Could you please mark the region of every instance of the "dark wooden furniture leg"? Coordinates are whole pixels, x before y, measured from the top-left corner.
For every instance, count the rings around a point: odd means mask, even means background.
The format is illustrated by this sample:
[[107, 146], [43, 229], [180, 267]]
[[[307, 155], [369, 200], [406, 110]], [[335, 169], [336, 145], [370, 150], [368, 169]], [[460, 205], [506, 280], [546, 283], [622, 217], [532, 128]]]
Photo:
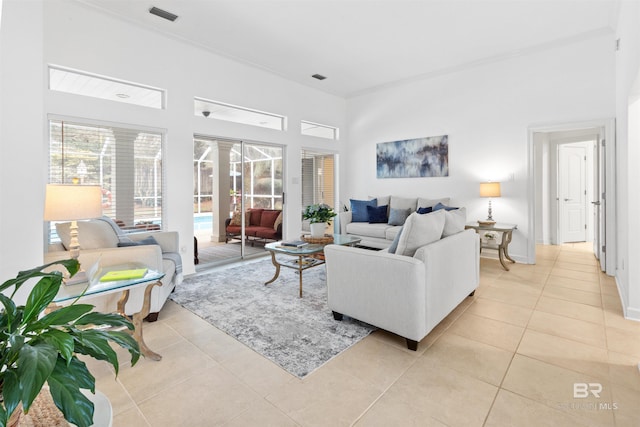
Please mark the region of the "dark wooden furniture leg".
[[413, 351], [417, 351], [418, 346], [418, 342], [407, 338], [406, 340], [408, 349]]
[[196, 237], [194, 235], [194, 264], [197, 265], [199, 264], [198, 249], [198, 242]]

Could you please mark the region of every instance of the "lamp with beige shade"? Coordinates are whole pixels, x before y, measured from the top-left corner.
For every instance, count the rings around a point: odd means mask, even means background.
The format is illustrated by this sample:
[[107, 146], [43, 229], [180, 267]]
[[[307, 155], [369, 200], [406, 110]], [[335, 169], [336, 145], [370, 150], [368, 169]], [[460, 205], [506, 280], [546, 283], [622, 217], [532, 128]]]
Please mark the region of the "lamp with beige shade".
[[[102, 217], [102, 194], [100, 186], [94, 185], [80, 185], [48, 184], [46, 187], [44, 217], [44, 221], [71, 221], [70, 228], [70, 233], [71, 239], [69, 247], [69, 252], [72, 259], [78, 259], [80, 247], [78, 237], [78, 227], [77, 220], [81, 220]], [[78, 272], [73, 278], [74, 283], [81, 280], [86, 280], [86, 276]]]

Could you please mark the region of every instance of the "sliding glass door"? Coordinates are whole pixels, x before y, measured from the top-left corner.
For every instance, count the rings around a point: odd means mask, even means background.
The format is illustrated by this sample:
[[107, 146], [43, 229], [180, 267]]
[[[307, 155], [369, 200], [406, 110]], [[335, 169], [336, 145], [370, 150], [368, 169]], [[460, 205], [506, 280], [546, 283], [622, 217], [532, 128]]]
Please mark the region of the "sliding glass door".
[[[283, 147], [271, 145], [206, 137], [196, 137], [194, 143], [194, 230], [197, 241], [199, 266], [228, 262], [253, 256], [265, 255], [264, 244], [277, 238], [275, 225], [273, 233], [269, 233], [270, 220], [274, 220], [283, 207]], [[271, 211], [262, 219], [262, 213], [266, 211]], [[263, 227], [259, 233], [255, 231], [256, 227]]]

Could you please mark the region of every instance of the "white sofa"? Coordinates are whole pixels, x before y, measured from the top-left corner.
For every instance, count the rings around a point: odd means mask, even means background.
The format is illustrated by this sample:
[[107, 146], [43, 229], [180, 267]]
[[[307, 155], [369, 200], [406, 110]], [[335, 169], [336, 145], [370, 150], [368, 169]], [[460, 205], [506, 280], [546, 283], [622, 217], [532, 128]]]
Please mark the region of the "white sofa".
[[[154, 287], [151, 294], [151, 308], [147, 320], [155, 321], [166, 300], [175, 287], [182, 279], [182, 265], [179, 253], [179, 237], [177, 232], [165, 232], [159, 231], [124, 234], [115, 223], [107, 218], [78, 221], [78, 237], [80, 245], [79, 260], [82, 268], [87, 269], [98, 260], [102, 267], [132, 263], [138, 263], [165, 274], [161, 286]], [[69, 238], [69, 223], [55, 224], [62, 242], [49, 245], [48, 251], [45, 255], [45, 263], [71, 258], [64, 244]], [[116, 293], [92, 298], [87, 297], [87, 303], [94, 304], [99, 311], [114, 311], [120, 295]], [[144, 295], [144, 287], [131, 290], [125, 313], [129, 315], [141, 311]], [[152, 236], [158, 244], [150, 244], [118, 247], [118, 244], [123, 245], [135, 243], [148, 238]]]
[[472, 296], [479, 283], [479, 238], [473, 230], [463, 230], [419, 247], [413, 256], [349, 247], [330, 245], [325, 248], [328, 297], [328, 304], [336, 320], [341, 320], [343, 315], [368, 323], [406, 338], [408, 348], [416, 351], [419, 342], [456, 307], [468, 296]]
[[[347, 234], [361, 238], [360, 246], [382, 249], [389, 247], [397, 234], [400, 230], [402, 224], [379, 223], [359, 222], [352, 221], [352, 210], [344, 212], [339, 212], [337, 219], [340, 234]], [[391, 195], [392, 196], [369, 196], [368, 199], [376, 199], [378, 206], [388, 206], [388, 212], [389, 220], [391, 220], [392, 210], [399, 209], [407, 209], [411, 212], [415, 212], [419, 208], [433, 207], [440, 203], [447, 205], [451, 202], [449, 198], [443, 198], [435, 199], [420, 197], [403, 197]]]

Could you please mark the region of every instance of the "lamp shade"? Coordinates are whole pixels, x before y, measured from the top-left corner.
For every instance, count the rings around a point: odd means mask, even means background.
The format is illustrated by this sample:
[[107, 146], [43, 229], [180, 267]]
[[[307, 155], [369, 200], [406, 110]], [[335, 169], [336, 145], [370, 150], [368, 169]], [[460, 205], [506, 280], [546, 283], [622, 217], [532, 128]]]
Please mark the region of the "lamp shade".
[[484, 182], [480, 184], [480, 197], [501, 197], [500, 183], [498, 182]]
[[46, 188], [44, 216], [44, 221], [53, 221], [78, 220], [96, 218], [102, 216], [102, 194], [100, 186], [94, 185], [78, 185], [48, 184]]

